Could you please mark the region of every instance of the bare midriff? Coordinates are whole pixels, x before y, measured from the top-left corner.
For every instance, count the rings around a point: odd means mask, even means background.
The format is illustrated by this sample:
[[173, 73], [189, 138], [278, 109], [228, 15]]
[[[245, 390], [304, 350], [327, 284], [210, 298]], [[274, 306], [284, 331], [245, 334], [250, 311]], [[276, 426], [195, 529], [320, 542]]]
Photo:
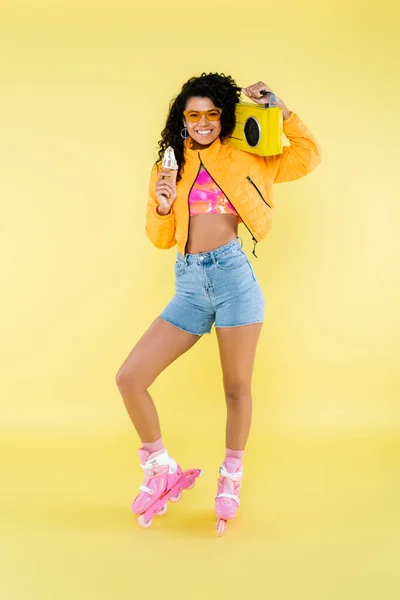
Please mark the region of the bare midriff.
[[237, 237], [238, 231], [238, 216], [230, 214], [202, 214], [189, 217], [189, 230], [188, 239], [186, 247], [186, 253], [193, 254], [208, 252], [228, 243]]

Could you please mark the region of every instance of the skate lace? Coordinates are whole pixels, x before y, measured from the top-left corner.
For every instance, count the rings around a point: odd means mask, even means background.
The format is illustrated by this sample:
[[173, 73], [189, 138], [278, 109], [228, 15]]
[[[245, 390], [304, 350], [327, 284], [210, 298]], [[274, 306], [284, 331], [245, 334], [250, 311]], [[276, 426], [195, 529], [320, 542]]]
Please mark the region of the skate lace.
[[[243, 474], [243, 470], [235, 473], [229, 473], [226, 469], [224, 465], [221, 465], [219, 472], [223, 479], [221, 484], [224, 485], [224, 479], [226, 478], [231, 481], [235, 483], [241, 481]], [[217, 495], [217, 498], [228, 498], [233, 500], [240, 506], [240, 501], [238, 495], [225, 492], [222, 492]], [[236, 489], [240, 489], [240, 486]]]

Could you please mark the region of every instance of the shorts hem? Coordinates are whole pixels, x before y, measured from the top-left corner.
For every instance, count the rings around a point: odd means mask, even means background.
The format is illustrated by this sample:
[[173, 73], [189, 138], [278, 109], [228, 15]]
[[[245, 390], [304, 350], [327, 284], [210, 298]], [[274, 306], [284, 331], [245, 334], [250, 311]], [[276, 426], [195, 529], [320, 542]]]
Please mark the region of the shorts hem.
[[253, 321], [245, 323], [234, 325], [215, 325], [215, 328], [232, 328], [239, 327], [252, 324], [259, 323], [264, 323], [263, 319], [262, 321], [258, 320], [259, 321]]
[[201, 333], [195, 333], [192, 331], [187, 330], [166, 318], [160, 315], [159, 314], [159, 318], [160, 318], [166, 322], [167, 322], [175, 327], [176, 327], [181, 330], [192, 335], [199, 336], [204, 335]]

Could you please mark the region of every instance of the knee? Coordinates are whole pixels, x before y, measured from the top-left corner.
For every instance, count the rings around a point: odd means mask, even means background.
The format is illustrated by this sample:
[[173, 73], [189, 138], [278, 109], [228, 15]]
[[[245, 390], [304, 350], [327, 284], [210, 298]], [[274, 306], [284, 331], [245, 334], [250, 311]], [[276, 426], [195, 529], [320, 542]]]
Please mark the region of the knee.
[[131, 368], [129, 369], [123, 365], [118, 371], [115, 378], [116, 383], [117, 387], [121, 390], [134, 387], [138, 384], [139, 380], [138, 374], [136, 370]]
[[115, 381], [118, 388], [120, 389], [126, 386], [128, 375], [124, 367], [121, 367], [118, 371], [115, 377]]
[[143, 370], [138, 367], [131, 366], [130, 364], [129, 368], [126, 366], [122, 366], [118, 371], [115, 378], [116, 384], [120, 391], [125, 390], [129, 390], [136, 389], [141, 390], [146, 389], [150, 386], [152, 382]]
[[247, 405], [251, 402], [251, 389], [246, 385], [238, 385], [230, 387], [225, 386], [225, 397], [228, 407], [232, 408], [236, 408]]

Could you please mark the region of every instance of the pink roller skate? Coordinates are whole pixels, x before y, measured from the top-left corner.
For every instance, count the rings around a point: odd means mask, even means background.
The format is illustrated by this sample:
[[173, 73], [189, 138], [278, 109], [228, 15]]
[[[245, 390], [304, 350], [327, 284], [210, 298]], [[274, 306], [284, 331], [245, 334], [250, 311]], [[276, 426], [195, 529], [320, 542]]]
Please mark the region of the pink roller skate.
[[150, 454], [142, 448], [138, 450], [141, 466], [144, 470], [144, 477], [143, 484], [138, 487], [140, 491], [138, 495], [132, 503], [132, 511], [139, 515], [138, 522], [140, 526], [146, 528], [150, 527], [154, 516], [166, 514], [167, 509], [167, 501], [178, 502], [184, 489], [191, 489], [194, 487], [196, 478], [202, 475], [202, 471], [198, 469], [194, 469], [182, 472], [180, 467], [173, 458], [169, 457], [167, 450], [160, 450]]
[[237, 510], [240, 504], [239, 494], [241, 486], [241, 482], [243, 471], [242, 461], [236, 458], [226, 458], [219, 471], [220, 475], [218, 482], [217, 494], [215, 500], [215, 511], [218, 517], [217, 526], [217, 532], [218, 536], [222, 536], [225, 532], [228, 520], [232, 519], [236, 516]]

